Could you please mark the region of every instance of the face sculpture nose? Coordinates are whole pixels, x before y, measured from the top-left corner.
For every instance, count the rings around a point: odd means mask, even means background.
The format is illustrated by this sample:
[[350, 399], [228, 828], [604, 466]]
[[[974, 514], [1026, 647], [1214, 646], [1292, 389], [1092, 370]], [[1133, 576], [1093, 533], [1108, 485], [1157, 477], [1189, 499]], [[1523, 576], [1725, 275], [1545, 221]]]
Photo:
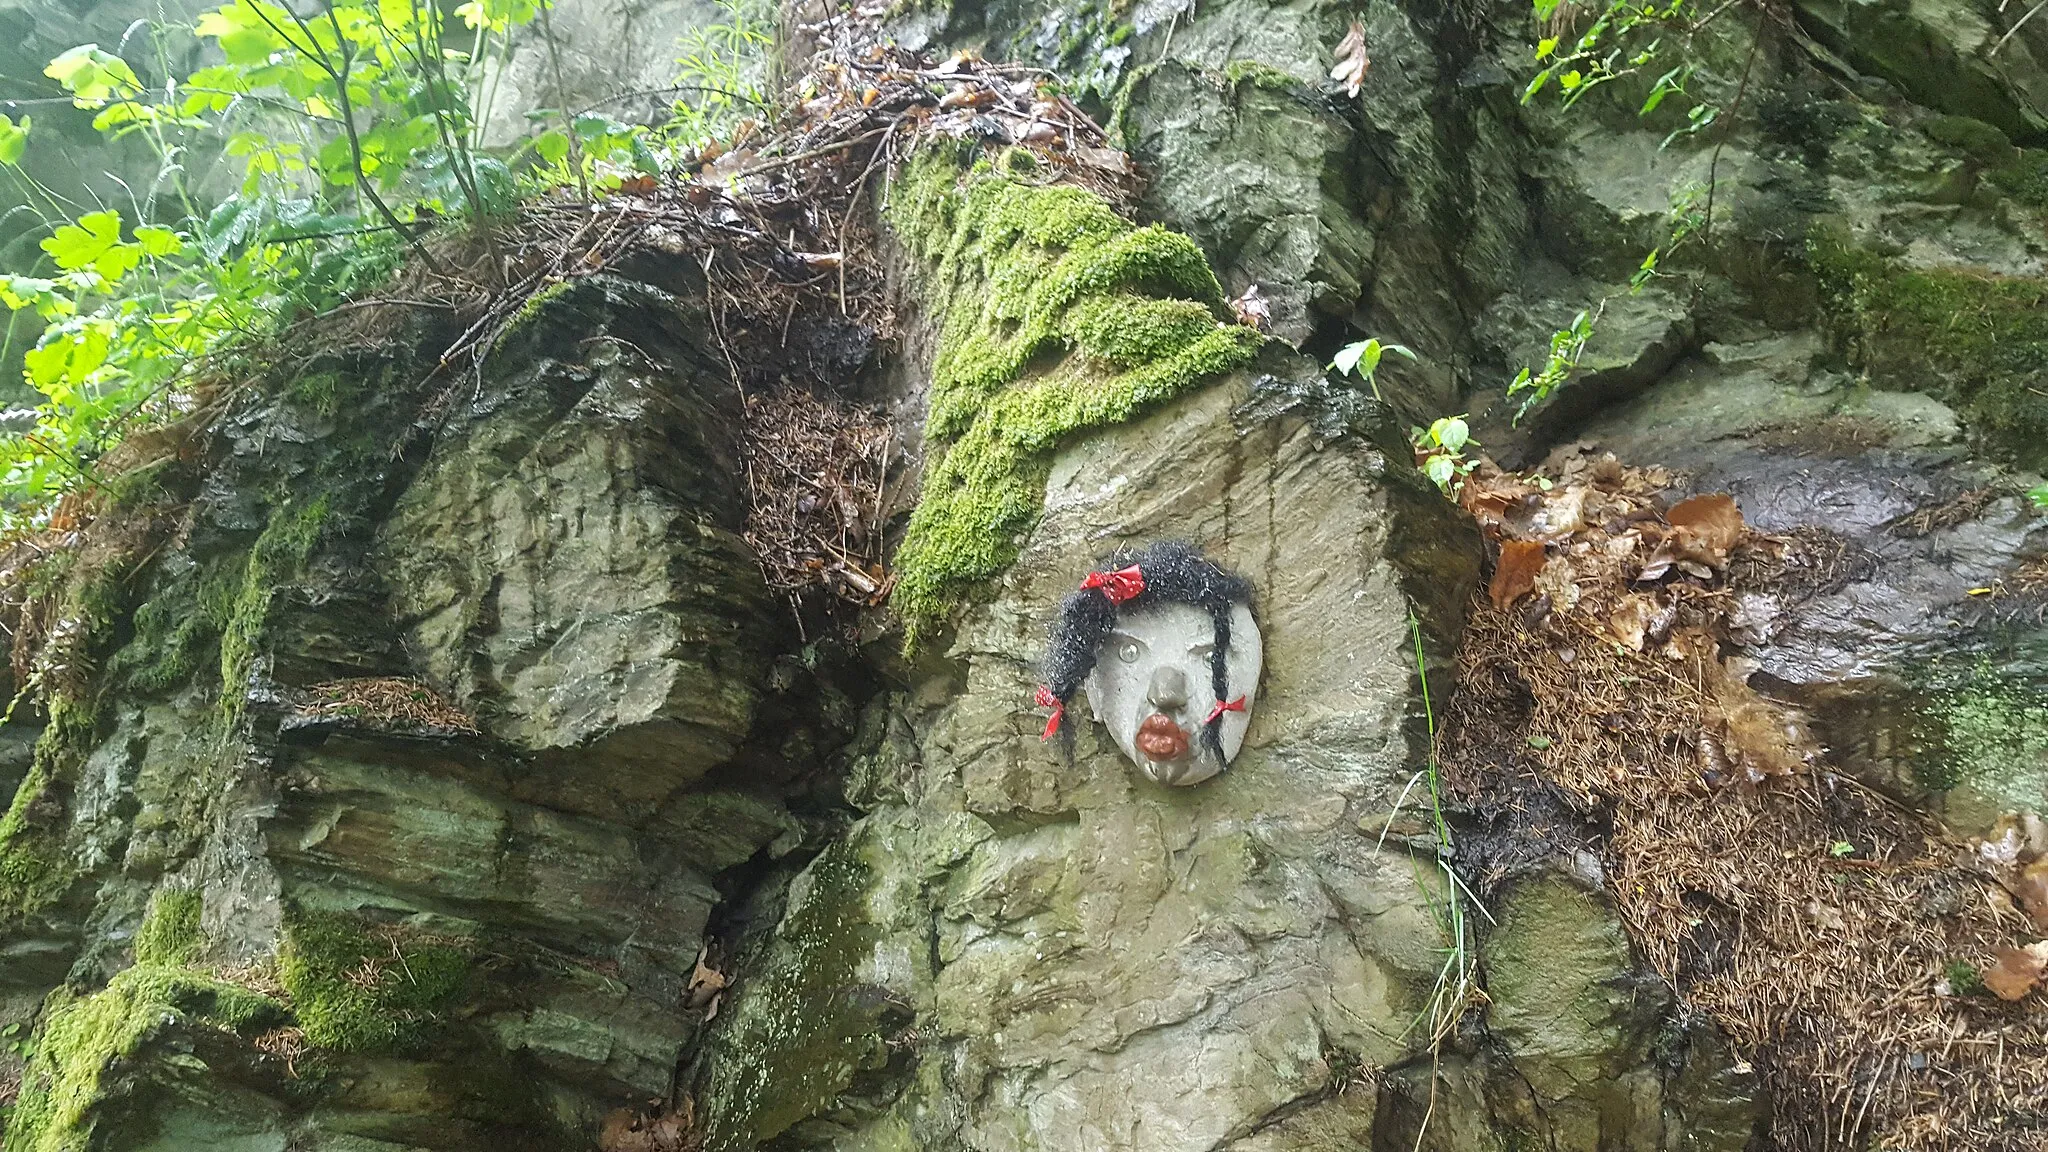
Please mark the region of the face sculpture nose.
[[1182, 670], [1168, 664], [1155, 670], [1148, 685], [1147, 700], [1162, 712], [1169, 713], [1181, 708], [1187, 703], [1189, 690], [1186, 676]]

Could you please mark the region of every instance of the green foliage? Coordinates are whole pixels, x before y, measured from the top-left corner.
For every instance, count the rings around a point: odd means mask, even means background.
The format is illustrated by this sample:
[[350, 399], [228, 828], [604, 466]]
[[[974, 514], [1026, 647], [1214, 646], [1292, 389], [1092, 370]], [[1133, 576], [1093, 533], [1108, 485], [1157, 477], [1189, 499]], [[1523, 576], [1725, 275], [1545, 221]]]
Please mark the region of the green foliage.
[[[1694, 32], [1703, 24], [1696, 0], [1671, 0], [1667, 5], [1651, 0], [1607, 0], [1606, 5], [1586, 28], [1571, 39], [1566, 32], [1541, 38], [1535, 48], [1535, 62], [1541, 66], [1526, 86], [1520, 100], [1527, 105], [1555, 81], [1564, 107], [1571, 108], [1592, 91], [1628, 78], [1642, 76], [1668, 62], [1667, 37], [1680, 39], [1680, 61], [1653, 77], [1637, 113], [1647, 118], [1675, 95], [1689, 105], [1685, 122], [1665, 137], [1664, 145], [1712, 126], [1720, 114], [1716, 106], [1697, 100], [1687, 88], [1698, 66], [1684, 52]], [[1562, 0], [1534, 0], [1534, 12], [1539, 23], [1561, 19]]]
[[79, 1152], [91, 1146], [93, 1123], [92, 1108], [99, 1097], [102, 1077], [114, 1061], [134, 1056], [162, 1027], [194, 1021], [244, 1032], [282, 1018], [281, 1005], [255, 992], [170, 964], [139, 964], [118, 974], [103, 990], [79, 998], [61, 990], [51, 996], [33, 1054], [24, 1073], [21, 1094], [0, 1142], [10, 1152]]
[[760, 72], [762, 62], [772, 58], [775, 23], [774, 6], [766, 0], [714, 0], [724, 18], [691, 29], [679, 39], [677, 84], [682, 90], [664, 134], [685, 148], [699, 149], [732, 131], [743, 117], [770, 105]]
[[1354, 372], [1370, 386], [1376, 399], [1382, 399], [1377, 383], [1376, 371], [1385, 353], [1393, 352], [1414, 362], [1418, 358], [1408, 347], [1397, 344], [1384, 344], [1375, 337], [1342, 347], [1328, 366], [1341, 375]]
[[1071, 186], [1044, 186], [1013, 179], [987, 158], [966, 167], [959, 153], [941, 147], [912, 161], [887, 205], [888, 220], [930, 271], [935, 298], [944, 301], [944, 321], [929, 399], [926, 433], [935, 446], [920, 500], [897, 558], [895, 605], [909, 623], [912, 642], [954, 606], [969, 586], [1006, 568], [1040, 509], [1046, 472], [1055, 449], [1081, 431], [1121, 422], [1197, 384], [1247, 364], [1263, 341], [1254, 329], [1221, 322], [1222, 292], [1200, 251], [1186, 237], [1158, 227], [1133, 227], [1093, 193]]
[[[325, 307], [388, 271], [421, 212], [483, 220], [514, 205], [518, 187], [506, 163], [479, 152], [471, 91], [483, 64], [477, 53], [540, 11], [532, 0], [464, 5], [462, 14], [474, 36], [467, 49], [447, 37], [462, 30], [426, 0], [361, 0], [323, 5], [308, 16], [267, 0], [236, 0], [199, 15], [190, 30], [217, 50], [219, 62], [149, 84], [122, 58], [91, 44], [68, 50], [45, 69], [110, 139], [137, 136], [160, 158], [152, 194], [123, 211], [104, 207], [67, 219], [63, 198], [44, 189], [46, 275], [0, 277], [0, 303], [45, 321], [41, 339], [25, 356], [25, 378], [46, 400], [33, 411], [9, 413], [16, 425], [0, 444], [0, 501], [12, 522], [32, 518], [66, 490], [101, 479], [94, 463], [121, 434], [185, 415], [187, 388], [222, 351], [262, 337], [301, 309]], [[184, 157], [203, 141], [216, 145], [240, 172], [237, 192], [209, 211], [186, 185]], [[15, 164], [29, 147], [28, 122], [0, 121], [0, 163]]]
[[1420, 465], [1426, 476], [1447, 495], [1451, 495], [1460, 478], [1473, 470], [1477, 463], [1465, 459], [1465, 450], [1479, 443], [1471, 438], [1466, 414], [1438, 418], [1426, 429], [1418, 427], [1411, 429], [1410, 441], [1421, 461]]
[[405, 932], [395, 927], [372, 928], [349, 914], [294, 909], [287, 917], [279, 973], [310, 1044], [345, 1052], [386, 1052], [416, 1046], [468, 981], [471, 960], [465, 942]]
[[2027, 491], [2026, 495], [2032, 505], [2039, 510], [2048, 511], [2048, 483], [2031, 488]]
[[77, 873], [57, 821], [57, 796], [52, 783], [73, 779], [93, 743], [96, 727], [91, 709], [60, 694], [49, 701], [49, 719], [37, 741], [31, 767], [19, 785], [5, 814], [0, 816], [0, 926], [36, 914], [64, 897]]

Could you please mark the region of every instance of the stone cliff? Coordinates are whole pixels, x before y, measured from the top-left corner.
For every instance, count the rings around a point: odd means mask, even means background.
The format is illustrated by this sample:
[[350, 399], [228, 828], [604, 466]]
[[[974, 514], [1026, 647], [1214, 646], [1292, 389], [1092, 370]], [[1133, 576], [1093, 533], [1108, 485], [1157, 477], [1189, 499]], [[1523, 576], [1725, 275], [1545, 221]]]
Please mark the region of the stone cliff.
[[[1614, 901], [1597, 812], [1557, 813], [1589, 834], [1505, 868], [1485, 818], [1412, 823], [1486, 549], [1470, 518], [1419, 474], [1403, 426], [1460, 411], [1503, 463], [1531, 465], [1578, 440], [1733, 495], [1754, 527], [1828, 534], [1841, 564], [1807, 589], [1747, 599], [1732, 643], [1759, 689], [1809, 712], [1836, 770], [1971, 837], [2048, 803], [2048, 521], [2023, 496], [2048, 458], [2048, 27], [1989, 3], [1744, 6], [1699, 29], [1693, 85], [1720, 101], [1725, 126], [1660, 146], [1676, 125], [1601, 96], [1571, 113], [1522, 97], [1538, 29], [1525, 6], [1397, 2], [1051, 4], [1005, 0], [869, 12], [945, 86], [967, 50], [1060, 74], [1121, 144], [1056, 164], [974, 128], [852, 168], [889, 272], [892, 341], [797, 372], [886, 413], [902, 461], [883, 497], [895, 607], [828, 630], [769, 588], [748, 532], [760, 327], [739, 365], [703, 263], [654, 235], [601, 273], [558, 275], [460, 377], [435, 371], [451, 320], [393, 305], [314, 327], [277, 362], [238, 364], [170, 448], [51, 549], [23, 544], [6, 557], [19, 703], [0, 738], [0, 1080], [8, 1152], [614, 1150], [1727, 1150], [1870, 1146], [1862, 1124], [1792, 1111], [1766, 1051], [1741, 1050], [1655, 971]], [[1266, 652], [1259, 708], [1236, 764], [1208, 785], [1166, 790], [1136, 777], [1099, 728], [1046, 744], [1031, 699], [1053, 605], [1118, 545], [1189, 538], [1253, 581]], [[1573, 380], [1519, 418], [1505, 387], [1581, 309], [1598, 313]], [[1709, 229], [1640, 292], [1628, 287], [1689, 185], [1712, 185]], [[1320, 362], [1366, 335], [1413, 348], [1368, 390], [1331, 382]], [[1332, 49], [1358, 19], [1372, 62], [1356, 99], [1329, 82]], [[2015, 1149], [2048, 1124], [2033, 1087], [2008, 1106]], [[1255, 284], [1271, 303], [1265, 339], [1230, 309]], [[2045, 1052], [2038, 1012], [1999, 1033]], [[790, 305], [783, 349], [819, 316]]]

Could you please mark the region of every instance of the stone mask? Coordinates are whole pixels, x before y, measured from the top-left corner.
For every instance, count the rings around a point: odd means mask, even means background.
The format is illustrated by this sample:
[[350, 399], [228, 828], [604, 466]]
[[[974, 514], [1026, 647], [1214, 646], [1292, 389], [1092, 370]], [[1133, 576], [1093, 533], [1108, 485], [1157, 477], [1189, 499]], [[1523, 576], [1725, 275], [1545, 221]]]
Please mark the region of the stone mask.
[[1213, 688], [1210, 656], [1216, 638], [1209, 613], [1191, 604], [1169, 602], [1121, 610], [1113, 633], [1101, 644], [1094, 667], [1083, 684], [1095, 719], [1106, 725], [1118, 746], [1138, 769], [1157, 783], [1180, 786], [1196, 784], [1214, 777], [1233, 759], [1244, 741], [1262, 667], [1262, 639], [1248, 606], [1233, 604], [1225, 700], [1242, 700], [1243, 708], [1222, 711], [1219, 735], [1221, 758], [1201, 740], [1202, 725], [1219, 703]]

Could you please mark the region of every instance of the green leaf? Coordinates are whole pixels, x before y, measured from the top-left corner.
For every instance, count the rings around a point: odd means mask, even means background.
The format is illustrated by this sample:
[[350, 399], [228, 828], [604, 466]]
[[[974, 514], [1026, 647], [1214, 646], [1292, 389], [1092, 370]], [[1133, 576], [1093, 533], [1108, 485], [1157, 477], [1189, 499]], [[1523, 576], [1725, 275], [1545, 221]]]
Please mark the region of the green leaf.
[[0, 164], [18, 165], [25, 151], [28, 133], [31, 127], [31, 118], [25, 115], [18, 125], [8, 116], [0, 114]]
[[1469, 426], [1463, 418], [1451, 417], [1442, 422], [1442, 428], [1435, 433], [1436, 439], [1446, 451], [1454, 454], [1459, 453], [1470, 440]]
[[1830, 855], [1837, 858], [1845, 857], [1854, 854], [1856, 849], [1853, 843], [1845, 841], [1836, 841], [1831, 844], [1829, 851]]
[[141, 260], [141, 246], [122, 244], [120, 240], [121, 218], [117, 211], [103, 210], [80, 217], [76, 224], [66, 224], [39, 245], [63, 270], [74, 271], [89, 268], [97, 273], [110, 285], [118, 281]]
[[1449, 456], [1440, 454], [1429, 457], [1425, 464], [1424, 470], [1427, 477], [1441, 488], [1447, 490], [1457, 473], [1455, 461]]
[[134, 229], [134, 237], [147, 255], [153, 257], [167, 257], [179, 255], [183, 249], [183, 242], [178, 233], [171, 229], [154, 225], [144, 225]]
[[1550, 738], [1539, 735], [1528, 735], [1525, 741], [1529, 748], [1540, 751], [1549, 749], [1554, 745]]
[[567, 134], [560, 129], [554, 129], [536, 136], [532, 143], [535, 152], [543, 162], [551, 165], [561, 163], [567, 156], [569, 149], [569, 140]]
[[1555, 51], [1560, 39], [1556, 37], [1547, 37], [1540, 40], [1536, 50], [1535, 59], [1539, 61], [1546, 59]]
[[1583, 82], [1583, 76], [1579, 70], [1574, 69], [1566, 72], [1559, 77], [1559, 81], [1561, 88], [1568, 92], [1579, 88]]
[[1356, 368], [1370, 341], [1361, 341], [1344, 346], [1338, 351], [1329, 365], [1341, 375], [1350, 373]]
[[141, 92], [141, 84], [130, 66], [118, 57], [103, 51], [95, 43], [73, 47], [56, 58], [45, 68], [44, 73], [64, 86], [73, 96], [75, 105], [81, 108], [95, 108], [112, 99], [130, 99]]
[[2026, 493], [2028, 500], [2037, 508], [2048, 512], [2048, 484], [2042, 484], [2031, 489]]

